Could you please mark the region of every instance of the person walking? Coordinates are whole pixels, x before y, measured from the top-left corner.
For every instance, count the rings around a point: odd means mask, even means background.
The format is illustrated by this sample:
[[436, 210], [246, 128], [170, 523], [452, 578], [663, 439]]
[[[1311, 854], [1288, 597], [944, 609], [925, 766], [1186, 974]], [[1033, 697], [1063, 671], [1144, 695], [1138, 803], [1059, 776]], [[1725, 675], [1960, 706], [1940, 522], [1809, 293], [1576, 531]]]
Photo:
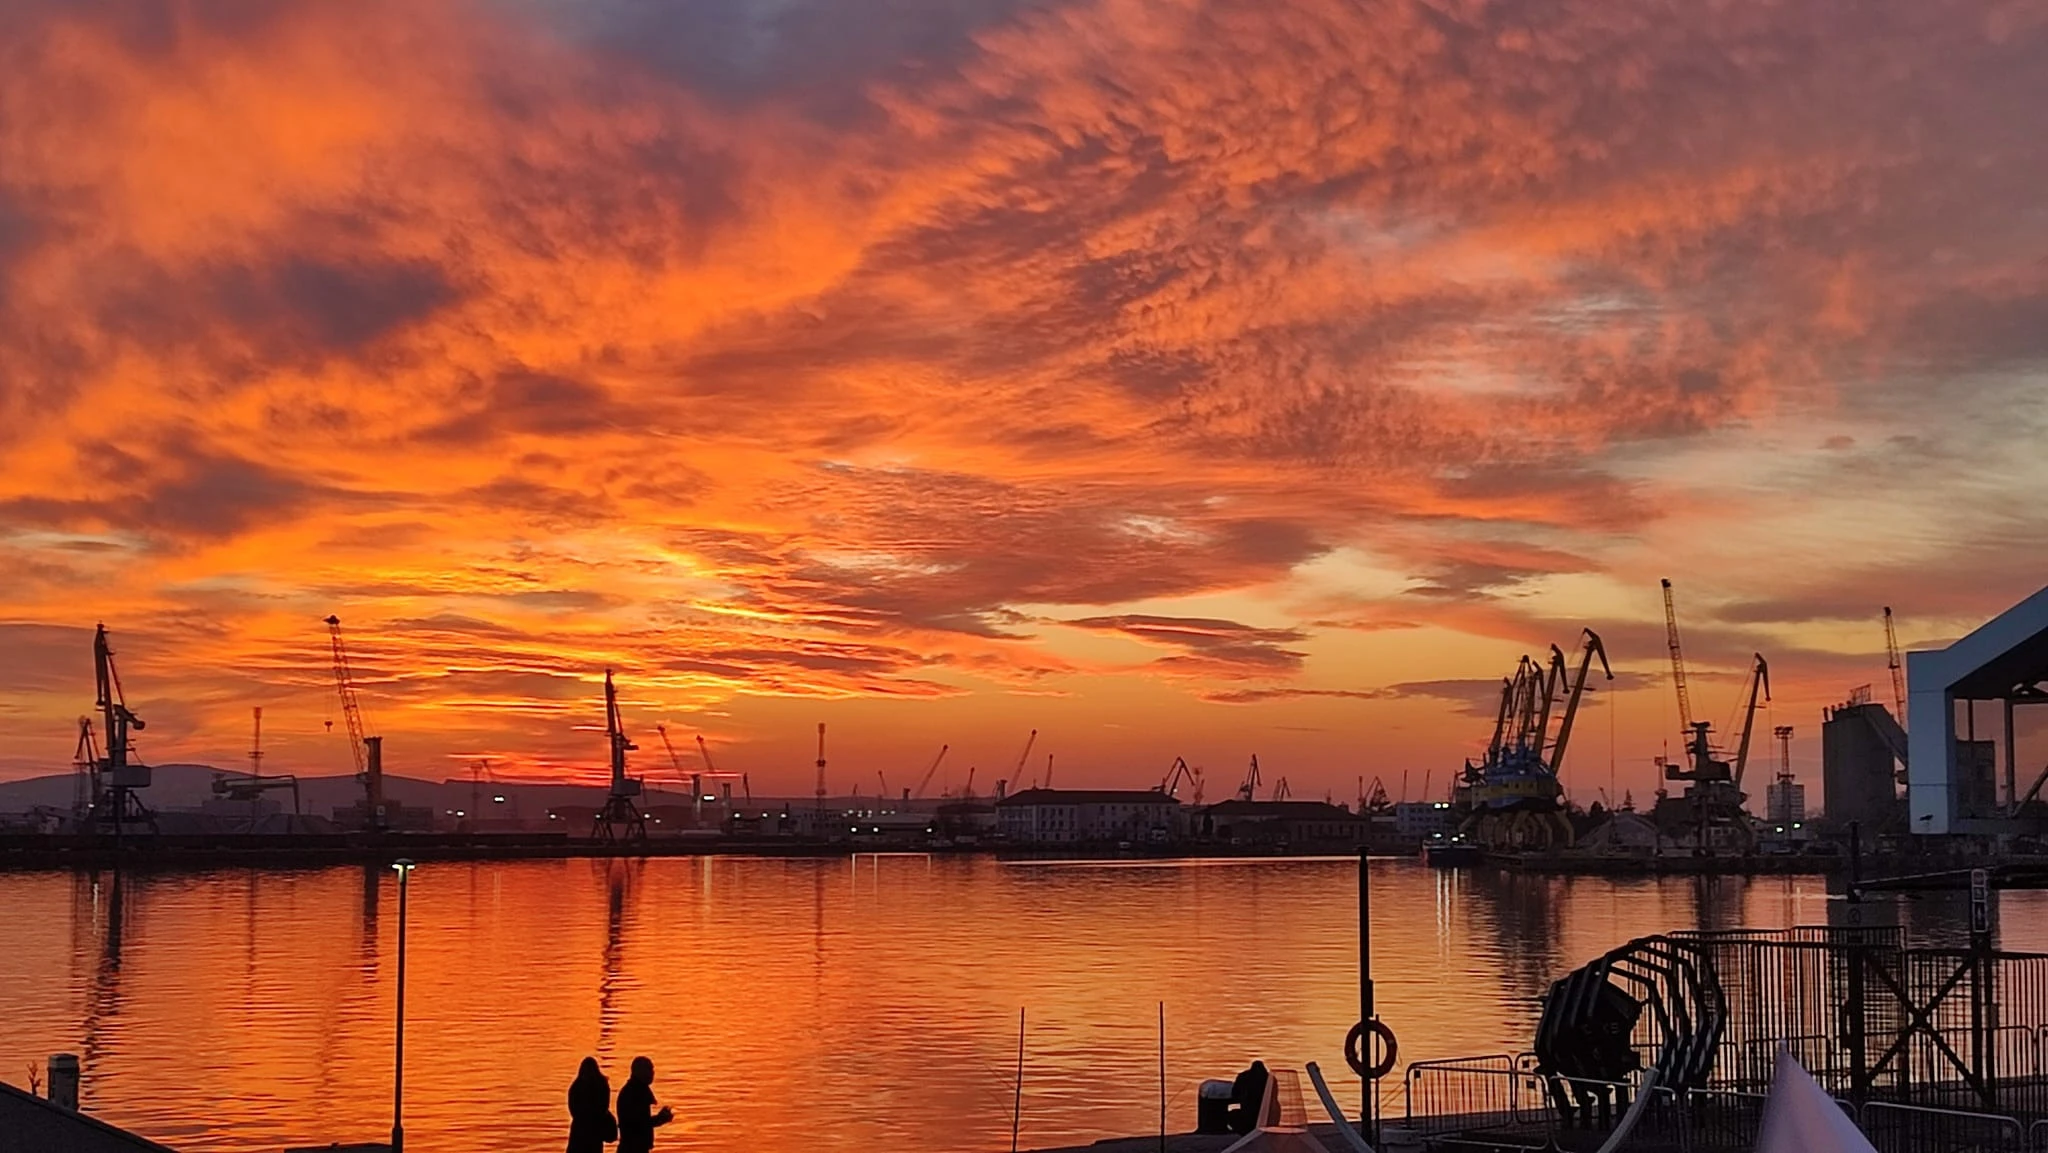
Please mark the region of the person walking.
[[571, 1120], [570, 1132], [566, 1153], [605, 1153], [604, 1145], [619, 1138], [618, 1125], [611, 1111], [611, 1095], [608, 1081], [594, 1057], [585, 1057], [581, 1063], [578, 1074], [568, 1091], [567, 1099]]
[[672, 1110], [665, 1106], [654, 1112], [655, 1099], [651, 1088], [655, 1073], [653, 1063], [645, 1055], [633, 1058], [629, 1080], [619, 1091], [617, 1099], [617, 1114], [619, 1141], [617, 1153], [650, 1153], [654, 1143], [654, 1130], [669, 1123], [673, 1118]]

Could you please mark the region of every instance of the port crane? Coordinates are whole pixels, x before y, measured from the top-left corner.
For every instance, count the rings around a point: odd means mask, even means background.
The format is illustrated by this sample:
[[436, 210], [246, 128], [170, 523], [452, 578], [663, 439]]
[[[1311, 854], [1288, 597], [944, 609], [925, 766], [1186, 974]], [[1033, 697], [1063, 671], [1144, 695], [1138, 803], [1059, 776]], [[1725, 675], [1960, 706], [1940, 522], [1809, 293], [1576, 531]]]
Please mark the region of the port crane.
[[1382, 780], [1376, 776], [1373, 780], [1370, 791], [1364, 795], [1360, 808], [1361, 815], [1390, 813], [1394, 807]]
[[325, 621], [329, 630], [333, 675], [343, 712], [358, 781], [365, 789], [365, 827], [373, 831], [382, 831], [386, 824], [386, 804], [383, 791], [381, 737], [366, 734], [364, 721], [354, 682], [352, 669], [338, 616], [330, 615]]
[[[729, 781], [736, 777], [740, 780], [745, 802], [750, 806], [753, 802], [751, 793], [750, 774], [744, 771], [737, 772], [717, 769], [702, 734], [698, 734], [695, 739], [705, 766], [704, 777]], [[725, 801], [730, 805], [729, 791]]]
[[1255, 753], [1251, 757], [1246, 777], [1237, 790], [1238, 799], [1245, 801], [1254, 801], [1257, 787], [1261, 783], [1259, 763]]
[[1720, 759], [1711, 739], [1712, 723], [1695, 719], [1684, 691], [1683, 669], [1670, 581], [1663, 581], [1667, 610], [1667, 621], [1684, 725], [1685, 759], [1667, 762], [1662, 766], [1664, 779], [1687, 782], [1683, 795], [1676, 799], [1662, 793], [1654, 812], [1660, 825], [1667, 827], [1694, 827], [1699, 848], [1706, 849], [1723, 842], [1746, 851], [1755, 841], [1755, 830], [1743, 807], [1744, 795], [1741, 791], [1755, 729], [1757, 706], [1770, 700], [1769, 665], [1761, 654], [1754, 654], [1741, 711], [1741, 729], [1732, 759]]
[[[217, 771], [212, 777], [211, 787], [214, 794], [234, 801], [253, 801], [270, 789], [290, 788], [293, 800], [292, 816], [287, 821], [288, 832], [302, 814], [298, 779], [295, 774], [263, 775], [261, 765], [265, 754], [262, 749], [262, 706], [254, 706], [252, 710], [252, 742], [249, 774], [239, 777]], [[259, 818], [252, 812], [250, 823], [252, 832]]]
[[950, 746], [942, 744], [941, 748], [917, 786], [913, 794], [913, 799], [922, 799], [937, 771], [946, 756]]
[[1182, 758], [1176, 757], [1167, 777], [1163, 780], [1159, 790], [1169, 796], [1177, 799], [1178, 788], [1184, 782], [1192, 785], [1193, 804], [1200, 807], [1203, 797], [1203, 777], [1201, 769], [1192, 767]]
[[1285, 801], [1291, 798], [1291, 789], [1286, 776], [1282, 775], [1276, 782], [1272, 791], [1271, 800], [1276, 802]]
[[611, 669], [605, 671], [604, 690], [606, 709], [606, 731], [609, 748], [610, 784], [605, 805], [594, 818], [592, 838], [608, 843], [623, 840], [645, 841], [647, 835], [645, 821], [634, 800], [643, 790], [642, 780], [626, 776], [627, 753], [639, 749], [625, 734]]
[[[154, 814], [136, 793], [151, 784], [152, 772], [133, 755], [131, 731], [142, 731], [147, 724], [128, 707], [104, 623], [97, 626], [94, 642], [96, 708], [100, 711], [105, 741], [104, 756], [97, 747], [89, 748], [96, 771], [91, 774], [93, 825], [111, 827], [118, 838], [129, 825], [145, 826], [152, 832], [158, 831]], [[81, 749], [92, 744], [89, 723], [82, 726]]]
[[1462, 830], [1491, 849], [1542, 849], [1573, 841], [1559, 776], [1565, 762], [1576, 717], [1595, 659], [1609, 680], [1613, 678], [1601, 637], [1590, 629], [1584, 630], [1575, 674], [1562, 648], [1553, 644], [1546, 664], [1524, 654], [1512, 677], [1503, 679], [1495, 727], [1481, 763], [1466, 762], [1459, 787], [1469, 808]]

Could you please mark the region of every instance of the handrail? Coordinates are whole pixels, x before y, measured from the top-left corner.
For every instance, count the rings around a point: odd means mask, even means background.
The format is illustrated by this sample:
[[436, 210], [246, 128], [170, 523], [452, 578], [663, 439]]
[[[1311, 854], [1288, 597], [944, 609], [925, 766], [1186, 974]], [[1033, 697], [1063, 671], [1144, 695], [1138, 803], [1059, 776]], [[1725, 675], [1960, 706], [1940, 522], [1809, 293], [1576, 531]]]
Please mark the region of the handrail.
[[[1305, 1069], [1316, 1092], [1330, 1117], [1354, 1153], [1375, 1153], [1372, 1147], [1355, 1130], [1343, 1113], [1330, 1090], [1317, 1063], [1311, 1060], [1306, 1064]], [[1606, 1149], [1601, 1153], [1612, 1153]]]
[[1635, 1126], [1653, 1095], [1657, 1080], [1657, 1071], [1653, 1068], [1645, 1071], [1640, 1084], [1636, 1090], [1636, 1097], [1606, 1142], [1600, 1146], [1598, 1153], [1616, 1153]]

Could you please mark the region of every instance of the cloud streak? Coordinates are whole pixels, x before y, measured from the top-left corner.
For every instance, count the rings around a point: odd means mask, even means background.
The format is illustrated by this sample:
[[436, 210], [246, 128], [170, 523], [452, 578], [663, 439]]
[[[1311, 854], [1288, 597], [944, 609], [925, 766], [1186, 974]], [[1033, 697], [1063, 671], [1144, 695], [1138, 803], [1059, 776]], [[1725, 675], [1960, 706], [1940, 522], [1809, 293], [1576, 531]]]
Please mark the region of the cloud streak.
[[[1595, 624], [1620, 660], [1656, 667], [1655, 577], [1682, 572], [1699, 661], [1737, 667], [1752, 647], [1810, 657], [1773, 666], [1795, 698], [1820, 701], [1871, 646], [1834, 626], [1887, 601], [1939, 636], [2032, 589], [2015, 550], [2039, 538], [2048, 233], [2035, 208], [2048, 154], [2025, 113], [2048, 104], [2048, 23], [2025, 5], [1988, 0], [1736, 5], [1162, 0], [947, 4], [477, 4], [285, 0], [269, 5], [11, 4], [0, 23], [0, 617], [74, 629], [103, 614], [137, 637], [137, 667], [190, 678], [174, 704], [219, 742], [250, 696], [319, 690], [318, 619], [334, 610], [379, 640], [378, 675], [418, 742], [561, 768], [574, 745], [548, 722], [607, 663], [637, 674], [649, 715], [761, 701], [917, 702], [936, 725], [991, 725], [979, 703], [1019, 691], [1084, 702], [1137, 671], [1195, 717], [1208, 702], [1327, 710], [1408, 708], [1434, 717], [1404, 755], [1444, 758], [1470, 734], [1460, 697], [1397, 689], [1485, 682], [1516, 653]], [[75, 698], [39, 685], [29, 710], [46, 733], [0, 755], [15, 768], [56, 760]], [[471, 708], [526, 720], [441, 741]], [[1388, 668], [1429, 661], [1427, 674], [1359, 673], [1354, 646]]]

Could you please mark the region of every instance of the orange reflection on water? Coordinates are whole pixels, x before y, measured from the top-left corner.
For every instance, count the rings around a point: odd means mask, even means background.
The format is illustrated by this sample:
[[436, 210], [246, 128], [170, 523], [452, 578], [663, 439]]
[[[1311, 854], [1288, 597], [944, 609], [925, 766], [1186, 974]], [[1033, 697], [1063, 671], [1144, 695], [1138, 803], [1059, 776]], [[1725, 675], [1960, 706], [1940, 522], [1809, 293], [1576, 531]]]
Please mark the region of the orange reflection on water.
[[[663, 1144], [698, 1150], [943, 1151], [1002, 1148], [1009, 1142], [1019, 1008], [1027, 1012], [1022, 1138], [1028, 1148], [1148, 1131], [1158, 1123], [1157, 1014], [1165, 1002], [1170, 1120], [1191, 1128], [1194, 1084], [1251, 1061], [1340, 1068], [1339, 1043], [1358, 1011], [1355, 864], [1339, 860], [1154, 865], [1002, 864], [987, 858], [868, 857], [825, 861], [728, 858], [428, 865], [413, 874], [409, 929], [405, 1131], [412, 1150], [531, 1150], [565, 1138], [564, 1092], [581, 1056], [596, 1054], [617, 1087], [636, 1053], [656, 1061], [656, 1094], [677, 1109]], [[85, 1056], [87, 1109], [186, 1151], [273, 1151], [287, 1145], [382, 1139], [390, 1124], [396, 899], [388, 869], [335, 869], [312, 872], [0, 877], [12, 921], [0, 963], [0, 1068], [18, 1069], [65, 1049]], [[1828, 901], [1817, 879], [1612, 881], [1446, 874], [1388, 861], [1375, 871], [1375, 972], [1380, 1007], [1410, 1059], [1527, 1049], [1543, 988], [1570, 968], [1632, 936], [1678, 927], [1812, 923], [1828, 919]], [[1358, 1085], [1338, 1082], [1339, 1097], [1355, 1108]], [[1922, 903], [1912, 916], [1948, 915]]]

